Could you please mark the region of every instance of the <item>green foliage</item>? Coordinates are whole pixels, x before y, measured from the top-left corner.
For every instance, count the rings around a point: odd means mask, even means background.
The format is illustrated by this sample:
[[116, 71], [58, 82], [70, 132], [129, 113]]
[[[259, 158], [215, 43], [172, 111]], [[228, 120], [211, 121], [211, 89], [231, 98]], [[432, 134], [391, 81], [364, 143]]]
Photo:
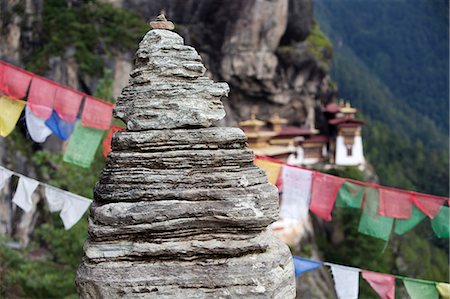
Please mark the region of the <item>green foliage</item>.
[[337, 176], [345, 178], [348, 178], [361, 181], [364, 181], [364, 173], [356, 167], [354, 166], [347, 166], [343, 167], [337, 167], [326, 171], [326, 173]]
[[365, 129], [364, 134], [365, 138], [364, 143], [366, 155], [374, 166], [382, 184], [405, 189], [418, 191], [437, 195], [448, 196], [449, 166], [449, 159], [447, 149], [438, 149], [426, 148], [421, 141], [412, 142], [409, 138], [392, 131], [388, 126], [380, 122], [374, 121], [370, 121], [371, 125]]
[[103, 77], [100, 79], [96, 89], [95, 96], [99, 98], [109, 102], [114, 103], [113, 90], [113, 85], [114, 81], [112, 75], [112, 73], [110, 69], [105, 68], [103, 71]]
[[[29, 252], [34, 248], [31, 247], [19, 250], [11, 249], [4, 245], [5, 239], [0, 239], [0, 297], [5, 298], [69, 298], [76, 298], [75, 284], [74, 284], [76, 269], [75, 263], [79, 263], [79, 258], [70, 261], [71, 264], [65, 264], [58, 261], [46, 260], [33, 260]], [[74, 237], [74, 234], [67, 236], [63, 236], [65, 242], [58, 243], [60, 255], [67, 255], [63, 260], [67, 261], [73, 252], [71, 247], [74, 242], [68, 236]], [[86, 230], [86, 223], [84, 220], [84, 226], [83, 230]]]
[[449, 28], [448, 1], [443, 0], [431, 1], [427, 0], [397, 1], [392, 3], [388, 1], [329, 1], [319, 0], [314, 2], [315, 8], [315, 14], [324, 30], [338, 47], [334, 49], [340, 52], [341, 46], [351, 49], [375, 76], [380, 78], [393, 95], [396, 101], [402, 102], [418, 113], [434, 121], [439, 129], [448, 134], [449, 118], [449, 89], [448, 85], [449, 79]]
[[313, 59], [315, 59], [320, 67], [327, 72], [330, 68], [333, 48], [331, 43], [321, 30], [318, 24], [315, 23], [310, 33], [306, 38], [304, 42], [286, 44], [282, 44], [275, 50], [282, 63], [299, 67], [304, 67], [304, 62]]
[[[39, 244], [39, 248], [47, 248], [51, 253], [51, 257], [43, 260], [31, 260], [29, 253], [37, 245], [32, 245], [20, 251], [9, 249], [1, 245], [0, 239], [0, 272], [2, 279], [0, 283], [0, 296], [15, 294], [19, 297], [42, 298], [50, 298], [77, 297], [74, 283], [76, 270], [81, 261], [83, 253], [82, 247], [87, 237], [87, 215], [69, 230], [65, 230], [58, 213], [51, 213], [45, 210], [33, 237], [34, 244]], [[94, 185], [104, 164], [101, 147], [97, 152], [95, 161], [90, 169], [84, 169], [62, 161], [62, 153], [54, 154], [47, 151], [39, 151], [34, 154], [32, 161], [37, 167], [38, 177], [45, 178], [50, 185], [65, 189], [80, 195], [91, 198]]]
[[[34, 246], [30, 246], [18, 252], [0, 245], [0, 273], [4, 280], [0, 282], [0, 297], [15, 295], [19, 297], [46, 298], [77, 298], [75, 286], [75, 274], [83, 254], [83, 244], [87, 237], [87, 215], [69, 230], [65, 230], [57, 212], [52, 214], [45, 209], [33, 237], [34, 243], [51, 252], [51, 258], [38, 261], [31, 260], [29, 254]], [[21, 131], [17, 127], [8, 139], [10, 153], [9, 156], [14, 156], [14, 151], [18, 150], [27, 157], [31, 157], [31, 162], [36, 165], [37, 176], [50, 185], [61, 188], [88, 198], [94, 197], [92, 191], [105, 162], [101, 146], [97, 151], [95, 159], [90, 168], [86, 169], [63, 162], [63, 153], [55, 154], [45, 150], [33, 152], [30, 141], [25, 139]], [[105, 69], [97, 87], [95, 96], [113, 102], [112, 87], [113, 81], [110, 70]]]
[[[449, 268], [442, 265], [448, 265], [448, 245], [442, 244], [440, 240], [436, 238], [431, 228], [428, 218], [412, 230], [401, 236], [391, 234], [391, 239], [387, 242], [358, 233], [358, 226], [362, 211], [358, 209], [344, 209], [335, 207], [333, 211], [333, 219], [330, 228], [334, 237], [326, 234], [316, 235], [317, 244], [324, 257], [324, 260], [340, 264], [349, 265], [360, 268], [385, 273], [389, 273], [435, 281], [446, 281], [449, 274]], [[364, 181], [364, 174], [355, 167], [339, 167], [327, 171], [327, 173], [343, 177]], [[361, 278], [360, 285], [360, 298], [376, 298], [377, 296], [369, 285]]]
[[42, 35], [42, 44], [37, 47], [30, 57], [26, 57], [26, 64], [29, 70], [38, 73], [44, 73], [48, 66], [48, 59], [52, 56], [62, 56], [69, 47], [75, 47], [75, 57], [80, 66], [80, 72], [89, 75], [100, 75], [104, 67], [101, 56], [114, 54], [115, 51], [132, 50], [148, 29], [146, 22], [132, 12], [114, 7], [110, 4], [95, 0], [86, 1], [79, 5], [72, 5], [60, 0], [46, 0], [44, 4], [42, 18], [43, 22]]
[[316, 17], [320, 20], [322, 27], [338, 47], [335, 47], [332, 76], [339, 84], [340, 95], [351, 100], [354, 105], [361, 110], [367, 123], [364, 127], [363, 136], [365, 155], [373, 166], [382, 184], [396, 187], [445, 196], [449, 195], [448, 184], [449, 179], [448, 128], [448, 27], [448, 11], [441, 11], [438, 7], [443, 3], [418, 0], [412, 2], [398, 1], [391, 5], [386, 2], [360, 2], [350, 1], [340, 4], [318, 0], [315, 4]]
[[309, 35], [307, 36], [306, 41], [308, 44], [307, 50], [322, 63], [327, 66], [326, 69], [328, 69], [328, 67], [332, 53], [333, 47], [330, 41], [324, 34], [321, 30], [318, 23], [315, 22]]

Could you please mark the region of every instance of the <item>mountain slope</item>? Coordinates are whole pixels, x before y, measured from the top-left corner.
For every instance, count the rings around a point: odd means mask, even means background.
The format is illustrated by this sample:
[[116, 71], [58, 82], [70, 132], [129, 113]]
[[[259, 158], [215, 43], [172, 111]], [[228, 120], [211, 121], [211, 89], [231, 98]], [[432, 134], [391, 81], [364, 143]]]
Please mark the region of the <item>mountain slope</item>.
[[449, 123], [448, 107], [449, 53], [448, 1], [438, 0], [434, 1], [424, 0], [402, 1], [330, 1], [320, 0], [315, 2], [315, 14], [326, 32], [334, 41], [337, 46], [337, 51], [346, 46], [354, 52], [375, 76], [379, 77], [397, 99], [421, 114], [433, 120], [442, 131], [447, 132]]
[[[433, 51], [426, 57], [421, 56], [423, 44], [410, 36], [415, 34], [437, 36], [448, 43], [448, 37], [440, 24], [448, 15], [439, 15], [440, 11], [436, 8], [419, 12], [414, 4], [427, 5], [427, 1], [408, 2], [409, 6], [404, 1], [374, 3], [347, 1], [338, 6], [335, 2], [318, 0], [315, 4], [315, 14], [323, 29], [333, 41], [335, 48], [332, 78], [338, 82], [340, 96], [351, 100], [360, 110], [368, 122], [364, 131], [365, 150], [368, 160], [373, 164], [382, 184], [441, 195], [448, 195], [448, 135], [445, 123], [448, 123], [448, 74], [441, 71], [448, 63], [448, 46], [436, 45], [439, 50]], [[422, 19], [429, 16], [430, 10], [434, 13], [439, 25], [433, 24], [427, 28], [421, 27], [408, 35], [403, 27], [414, 21], [410, 18]], [[404, 54], [406, 49], [417, 49], [417, 56], [405, 61], [396, 59]], [[421, 81], [408, 89], [409, 84], [404, 84], [405, 78], [409, 76], [416, 79], [422, 76]], [[386, 55], [391, 63], [376, 62], [378, 55]], [[401, 18], [395, 14], [399, 8], [409, 12]], [[418, 90], [429, 92], [430, 96], [427, 100], [423, 99]], [[374, 36], [373, 32], [379, 32], [380, 36]], [[391, 42], [397, 38], [400, 42]]]

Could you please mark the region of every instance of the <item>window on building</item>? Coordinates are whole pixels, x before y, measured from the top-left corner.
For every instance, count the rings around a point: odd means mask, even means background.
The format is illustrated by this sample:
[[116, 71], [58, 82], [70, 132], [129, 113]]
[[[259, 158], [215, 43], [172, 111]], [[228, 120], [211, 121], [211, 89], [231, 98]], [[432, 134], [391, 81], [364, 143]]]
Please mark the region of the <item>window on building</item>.
[[347, 146], [347, 156], [352, 156], [352, 146]]

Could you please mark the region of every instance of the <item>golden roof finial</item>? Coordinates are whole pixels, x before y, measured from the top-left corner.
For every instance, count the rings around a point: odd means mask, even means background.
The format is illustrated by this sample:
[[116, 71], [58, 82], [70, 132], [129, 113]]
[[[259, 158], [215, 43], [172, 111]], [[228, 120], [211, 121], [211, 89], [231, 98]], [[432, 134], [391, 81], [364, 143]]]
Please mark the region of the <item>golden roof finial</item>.
[[283, 118], [282, 119], [279, 115], [279, 113], [275, 113], [269, 120], [270, 123], [275, 124], [285, 124], [289, 121], [287, 119]]
[[257, 128], [261, 127], [265, 125], [265, 122], [257, 119], [255, 113], [251, 113], [251, 116], [249, 120], [246, 120], [239, 122], [239, 126], [244, 127], [253, 127]]
[[341, 98], [339, 101], [339, 107], [344, 107], [344, 99]]
[[150, 25], [152, 29], [160, 29], [173, 30], [175, 27], [173, 23], [167, 20], [165, 16], [163, 10], [162, 13], [155, 18], [155, 20], [150, 22]]
[[347, 101], [345, 104], [345, 106], [341, 106], [340, 108], [340, 112], [346, 114], [353, 114], [357, 112], [357, 109], [353, 108], [350, 103], [350, 101]]

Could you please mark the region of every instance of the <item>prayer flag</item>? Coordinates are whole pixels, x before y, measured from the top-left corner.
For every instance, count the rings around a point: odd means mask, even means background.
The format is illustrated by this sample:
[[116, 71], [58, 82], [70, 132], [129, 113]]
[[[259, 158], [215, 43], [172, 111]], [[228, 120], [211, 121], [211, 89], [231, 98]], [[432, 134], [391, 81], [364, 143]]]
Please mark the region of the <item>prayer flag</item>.
[[336, 198], [336, 196], [341, 186], [345, 181], [344, 179], [320, 173], [321, 172], [315, 172], [313, 176], [312, 193], [311, 201], [310, 206], [310, 210], [320, 217], [326, 221], [331, 221], [332, 217], [331, 214]]
[[414, 206], [412, 206], [412, 211], [411, 218], [407, 219], [395, 219], [395, 228], [394, 230], [396, 234], [401, 235], [405, 233], [416, 226], [418, 224], [426, 217], [426, 215], [422, 213], [419, 209]]
[[62, 219], [65, 229], [68, 230], [79, 221], [89, 207], [92, 201], [86, 199], [77, 195], [66, 192], [61, 192], [58, 196], [62, 197], [64, 202], [62, 209], [60, 213], [60, 218]]
[[33, 206], [32, 197], [33, 193], [39, 184], [39, 182], [35, 180], [28, 178], [24, 177], [20, 177], [16, 191], [12, 200], [15, 204], [21, 208], [26, 212], [32, 211], [31, 210]]
[[75, 164], [82, 167], [86, 168], [90, 167], [95, 155], [97, 149], [101, 141], [105, 131], [83, 126], [79, 121], [76, 124], [75, 129], [69, 141], [66, 151], [64, 155], [64, 161]]
[[112, 127], [108, 132], [106, 136], [103, 140], [103, 144], [102, 142], [103, 148], [103, 153], [105, 157], [107, 157], [109, 153], [110, 151], [111, 153], [111, 144], [113, 135], [117, 132], [123, 130], [123, 128], [115, 126], [112, 126]]
[[254, 162], [255, 166], [256, 166], [264, 170], [268, 179], [270, 183], [275, 185], [277, 182], [278, 178], [280, 174], [280, 171], [282, 167], [282, 164], [273, 162], [267, 160], [261, 159], [256, 158]]
[[0, 166], [0, 192], [3, 189], [7, 181], [9, 180], [13, 173], [7, 169], [4, 168]]
[[336, 207], [345, 208], [361, 208], [363, 198], [364, 194], [364, 186], [359, 185], [346, 181], [339, 190], [336, 200]]
[[312, 271], [313, 270], [319, 267], [324, 263], [316, 261], [315, 261], [295, 256], [293, 256], [294, 266], [295, 272], [295, 276], [298, 276], [306, 272]]
[[43, 143], [52, 132], [46, 125], [45, 123], [45, 119], [38, 116], [34, 114], [31, 110], [29, 106], [26, 106], [25, 109], [26, 123], [28, 132], [32, 140], [37, 143]]
[[436, 287], [439, 293], [443, 299], [450, 299], [450, 284], [446, 283], [436, 283]]
[[428, 281], [419, 280], [408, 278], [404, 277], [406, 278], [402, 278], [402, 280], [407, 291], [411, 299], [439, 299], [439, 296], [434, 282]]
[[339, 299], [357, 299], [359, 291], [359, 274], [360, 270], [355, 268], [348, 267], [339, 265], [329, 264], [334, 278], [335, 288], [337, 295]]
[[46, 186], [45, 189], [45, 195], [48, 206], [50, 211], [52, 212], [61, 211], [63, 207], [64, 203], [65, 194], [60, 190]]
[[56, 91], [55, 100], [54, 104], [55, 110], [60, 118], [65, 121], [70, 122], [74, 122], [76, 121], [80, 106], [84, 95], [80, 93], [65, 87], [57, 87]]
[[1, 61], [0, 62], [0, 95], [5, 93], [6, 88], [4, 84], [4, 81], [6, 69], [6, 64]]
[[5, 94], [13, 98], [17, 99], [21, 99], [25, 97], [28, 89], [29, 84], [32, 78], [32, 75], [20, 69], [10, 65], [4, 64], [4, 70], [3, 85], [0, 87]]
[[5, 137], [9, 135], [14, 129], [19, 118], [26, 103], [26, 102], [19, 100], [15, 100], [11, 98], [4, 96], [0, 96], [0, 136]]
[[434, 218], [436, 214], [438, 214], [440, 209], [446, 200], [442, 198], [435, 197], [429, 196], [423, 195], [425, 194], [412, 193], [412, 198], [415, 205], [425, 214], [430, 218], [432, 219]]
[[38, 77], [34, 77], [31, 84], [30, 90], [27, 101], [27, 105], [30, 107], [34, 114], [42, 118], [47, 119], [51, 116], [52, 113], [56, 89], [56, 85], [45, 79]]
[[107, 130], [110, 128], [112, 117], [113, 104], [107, 103], [96, 99], [92, 97], [86, 97], [86, 98], [82, 114], [82, 118], [81, 122], [83, 126], [103, 130]]
[[358, 228], [358, 232], [377, 238], [387, 241], [389, 238], [393, 225], [393, 218], [384, 216], [377, 215], [378, 207], [378, 202], [379, 198], [378, 194], [378, 190], [375, 188], [366, 187], [365, 190], [364, 204]]
[[59, 138], [64, 141], [67, 140], [72, 133], [74, 129], [75, 123], [68, 122], [61, 119], [55, 111], [54, 111], [49, 119], [45, 121], [46, 126]]
[[283, 192], [282, 195], [280, 211], [280, 216], [287, 218], [298, 219], [303, 219], [308, 215], [311, 187], [312, 175], [312, 171], [284, 165], [282, 169]]
[[439, 213], [434, 217], [431, 221], [432, 228], [438, 238], [449, 238], [450, 234], [449, 228], [450, 224], [449, 213], [449, 207], [446, 206], [442, 206]]
[[385, 216], [402, 219], [407, 219], [411, 217], [412, 209], [411, 200], [412, 202], [412, 195], [409, 193], [401, 191], [397, 191], [392, 189], [383, 188], [379, 188], [380, 199], [379, 206], [378, 215]]
[[395, 276], [386, 274], [384, 274], [368, 271], [363, 270], [362, 273], [363, 278], [367, 281], [379, 296], [383, 299], [395, 299]]

